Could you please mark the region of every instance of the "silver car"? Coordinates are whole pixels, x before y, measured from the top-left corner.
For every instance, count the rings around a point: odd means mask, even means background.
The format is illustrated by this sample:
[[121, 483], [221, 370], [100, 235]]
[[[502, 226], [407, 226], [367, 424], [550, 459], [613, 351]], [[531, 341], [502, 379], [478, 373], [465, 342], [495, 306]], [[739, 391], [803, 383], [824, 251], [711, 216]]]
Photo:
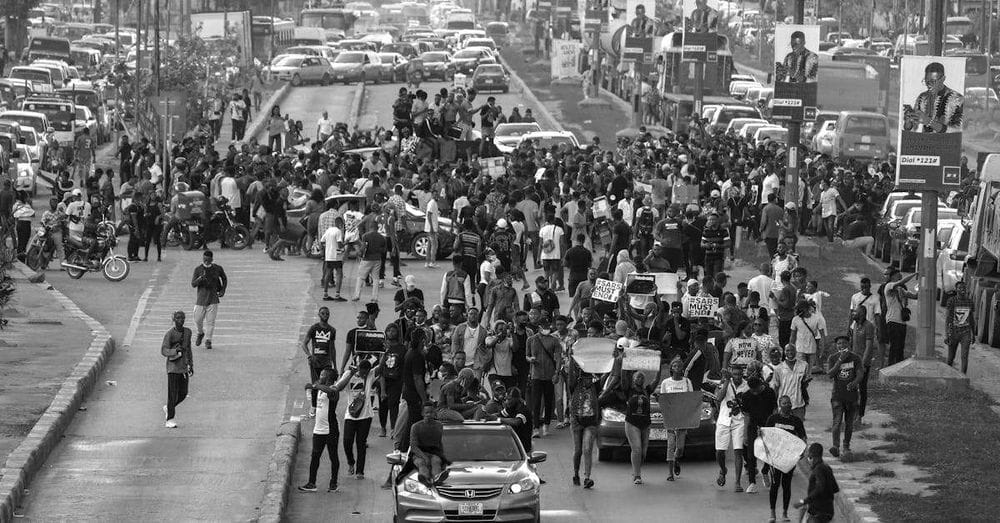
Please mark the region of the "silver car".
[[417, 479], [417, 472], [402, 453], [387, 454], [387, 461], [393, 468], [393, 480], [394, 522], [457, 521], [540, 521], [540, 482], [533, 466], [546, 460], [546, 453], [537, 451], [527, 454], [514, 431], [508, 426], [495, 422], [466, 422], [459, 424], [445, 424], [443, 434], [444, 455], [452, 462], [438, 483], [430, 488]]
[[372, 51], [342, 51], [333, 62], [333, 71], [334, 81], [346, 83], [358, 81], [363, 83], [369, 81], [380, 83], [387, 75], [383, 68], [381, 59], [378, 54]]
[[295, 87], [307, 82], [315, 82], [325, 86], [330, 83], [333, 77], [330, 61], [320, 56], [306, 55], [290, 55], [265, 68], [265, 74], [271, 78], [290, 82]]

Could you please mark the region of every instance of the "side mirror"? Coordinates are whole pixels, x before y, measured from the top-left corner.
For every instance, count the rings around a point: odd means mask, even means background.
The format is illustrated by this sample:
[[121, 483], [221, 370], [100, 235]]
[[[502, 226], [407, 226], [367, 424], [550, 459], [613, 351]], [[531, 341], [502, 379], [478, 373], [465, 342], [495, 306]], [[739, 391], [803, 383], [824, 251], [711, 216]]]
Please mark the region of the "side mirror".
[[547, 459], [547, 453], [543, 451], [532, 451], [528, 459], [528, 464], [535, 464], [545, 462]]

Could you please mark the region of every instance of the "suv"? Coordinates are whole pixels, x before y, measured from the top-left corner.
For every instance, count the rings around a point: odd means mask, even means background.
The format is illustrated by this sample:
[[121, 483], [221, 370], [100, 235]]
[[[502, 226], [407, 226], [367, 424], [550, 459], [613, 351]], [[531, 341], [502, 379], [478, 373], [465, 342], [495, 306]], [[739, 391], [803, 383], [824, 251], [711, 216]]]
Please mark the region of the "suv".
[[517, 436], [509, 426], [494, 422], [464, 422], [443, 425], [443, 446], [451, 463], [443, 480], [430, 487], [417, 479], [417, 471], [406, 454], [394, 452], [385, 457], [392, 467], [391, 476], [393, 506], [393, 521], [540, 521], [540, 481], [534, 466], [548, 459], [546, 453], [540, 451], [526, 452]]
[[763, 119], [759, 110], [755, 107], [744, 105], [722, 105], [711, 116], [709, 123], [709, 132], [713, 134], [724, 132], [728, 126], [729, 122], [736, 118], [754, 118]]

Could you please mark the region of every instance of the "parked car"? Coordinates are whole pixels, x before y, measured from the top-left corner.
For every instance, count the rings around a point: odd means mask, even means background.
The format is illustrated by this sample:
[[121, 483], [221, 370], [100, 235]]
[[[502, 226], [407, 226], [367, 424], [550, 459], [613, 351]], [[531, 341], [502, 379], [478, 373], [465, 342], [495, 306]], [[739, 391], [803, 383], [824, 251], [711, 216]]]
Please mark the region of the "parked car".
[[399, 82], [406, 78], [406, 69], [408, 61], [403, 55], [393, 52], [382, 52], [378, 53], [384, 71], [390, 82], [394, 83]]
[[448, 53], [443, 51], [435, 51], [433, 52], [427, 52], [420, 55], [420, 60], [424, 63], [425, 76], [425, 80], [440, 79], [443, 81], [450, 81], [453, 77], [455, 73], [455, 68]]
[[528, 133], [534, 133], [541, 132], [540, 125], [534, 122], [528, 123], [505, 123], [497, 125], [494, 132], [494, 145], [504, 154], [511, 152], [516, 148], [520, 141], [522, 136]]
[[76, 105], [75, 107], [76, 115], [75, 113], [76, 119], [75, 127], [78, 129], [89, 129], [90, 135], [96, 139], [99, 134], [99, 128], [97, 119], [88, 107], [81, 105]]
[[939, 228], [937, 232], [937, 238], [939, 250], [938, 257], [936, 261], [936, 269], [938, 273], [938, 297], [942, 305], [947, 304], [947, 298], [954, 294], [956, 282], [964, 279], [965, 266], [968, 253], [971, 232], [969, 227], [965, 226], [952, 225], [944, 228]]
[[420, 54], [416, 44], [409, 42], [397, 42], [383, 45], [380, 52], [383, 53], [398, 53], [408, 60], [414, 58]]
[[275, 64], [265, 68], [265, 76], [277, 80], [288, 81], [295, 87], [307, 82], [314, 82], [324, 85], [330, 84], [334, 76], [333, 69], [327, 59], [319, 56], [301, 55], [291, 55], [282, 59]]
[[401, 522], [422, 521], [541, 521], [540, 482], [534, 467], [547, 459], [546, 453], [540, 451], [526, 452], [512, 428], [497, 422], [465, 422], [461, 423], [448, 423], [443, 426], [442, 442], [451, 463], [443, 480], [429, 487], [417, 479], [417, 473], [407, 454], [396, 452], [387, 455], [386, 459], [391, 468], [391, 479], [393, 502], [393, 521]]
[[788, 136], [788, 130], [783, 127], [773, 125], [770, 125], [757, 129], [753, 138], [755, 146], [759, 146], [765, 143], [765, 141], [775, 142], [783, 144], [787, 144]]
[[472, 86], [477, 92], [492, 91], [500, 91], [506, 94], [509, 90], [509, 75], [502, 65], [498, 64], [484, 64], [478, 66], [472, 76]]
[[824, 123], [829, 120], [836, 120], [839, 116], [839, 112], [831, 111], [819, 111], [816, 116], [815, 120], [811, 122], [804, 122], [801, 131], [802, 144], [811, 145], [815, 136], [823, 126]]
[[[895, 228], [891, 233], [893, 255], [890, 260], [899, 260], [900, 270], [906, 272], [914, 272], [916, 268], [920, 242], [922, 213], [919, 205], [909, 210], [902, 220], [899, 227]], [[963, 226], [957, 210], [949, 207], [939, 206], [938, 211], [937, 230], [939, 231], [946, 227]]]
[[358, 81], [364, 83], [370, 80], [379, 83], [387, 77], [378, 54], [372, 51], [342, 51], [332, 65], [334, 81], [348, 83]]
[[726, 132], [740, 133], [744, 125], [755, 123], [764, 124], [768, 124], [768, 121], [760, 118], [733, 118], [727, 126]]

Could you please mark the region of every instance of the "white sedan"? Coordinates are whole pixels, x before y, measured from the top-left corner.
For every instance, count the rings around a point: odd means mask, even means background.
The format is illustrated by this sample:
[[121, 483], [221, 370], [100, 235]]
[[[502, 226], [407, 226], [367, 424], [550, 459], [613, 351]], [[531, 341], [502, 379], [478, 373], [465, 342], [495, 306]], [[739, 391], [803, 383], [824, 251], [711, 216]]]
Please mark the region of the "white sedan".
[[536, 132], [532, 132], [522, 135], [519, 142], [519, 146], [524, 143], [531, 142], [534, 147], [538, 148], [549, 149], [554, 146], [564, 145], [568, 145], [570, 149], [579, 149], [580, 145], [575, 135], [569, 131], [540, 131]]
[[37, 194], [37, 177], [36, 164], [38, 161], [32, 156], [28, 147], [24, 144], [17, 144], [17, 150], [18, 154], [15, 159], [17, 167], [17, 179], [15, 183], [16, 190], [21, 191], [26, 191], [32, 194]]
[[496, 128], [494, 134], [494, 144], [501, 153], [510, 153], [515, 149], [521, 140], [522, 136], [528, 133], [533, 133], [542, 132], [540, 127], [537, 123], [532, 122], [528, 123], [509, 123], [499, 124]]

